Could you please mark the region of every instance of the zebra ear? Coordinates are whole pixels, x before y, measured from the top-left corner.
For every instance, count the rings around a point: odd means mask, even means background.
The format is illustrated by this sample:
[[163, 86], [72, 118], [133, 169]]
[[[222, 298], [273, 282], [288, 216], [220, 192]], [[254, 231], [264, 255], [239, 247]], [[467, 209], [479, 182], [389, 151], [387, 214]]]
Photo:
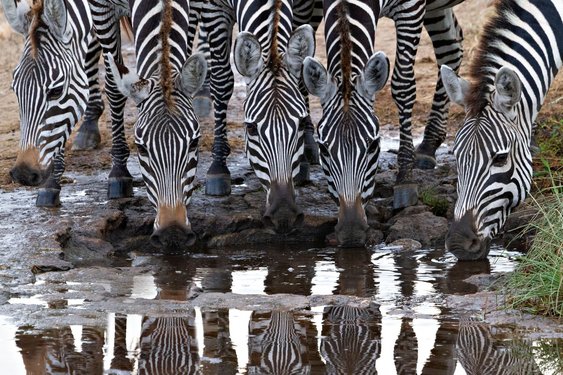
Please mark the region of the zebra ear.
[[16, 3], [14, 0], [2, 0], [2, 4], [5, 16], [8, 22], [13, 29], [17, 32], [25, 35], [29, 32], [30, 20], [29, 13], [30, 9], [28, 1], [21, 1]]
[[303, 64], [303, 60], [307, 57], [313, 56], [315, 52], [315, 40], [313, 28], [307, 24], [299, 27], [295, 30], [289, 40], [286, 54], [285, 55], [285, 61], [291, 74], [298, 78], [300, 77]]
[[331, 98], [336, 91], [336, 85], [329, 76], [328, 73], [324, 67], [319, 61], [312, 57], [305, 57], [303, 64], [303, 81], [309, 93], [320, 98], [322, 103]]
[[207, 72], [207, 62], [204, 55], [201, 53], [195, 53], [187, 59], [183, 67], [180, 75], [176, 84], [183, 91], [188, 95], [192, 96], [194, 94], [200, 89], [204, 82]]
[[389, 60], [384, 52], [380, 51], [372, 56], [368, 61], [360, 78], [358, 89], [360, 94], [369, 99], [373, 100], [375, 93], [383, 88], [389, 76]]
[[262, 69], [264, 62], [262, 56], [262, 50], [259, 42], [254, 35], [248, 32], [241, 32], [236, 39], [234, 49], [234, 62], [237, 69], [240, 74], [249, 80], [255, 78]]
[[447, 94], [451, 101], [461, 106], [465, 106], [466, 102], [466, 96], [469, 90], [469, 82], [462, 78], [457, 75], [450, 67], [446, 65], [442, 65], [440, 69], [441, 78], [445, 88]]
[[118, 65], [115, 61], [111, 53], [107, 53], [106, 56], [112, 76], [119, 90], [124, 96], [133, 98], [137, 105], [148, 97], [150, 90], [147, 80], [140, 79], [135, 72], [130, 72], [128, 68], [122, 65]]
[[496, 95], [494, 98], [493, 107], [499, 111], [508, 114], [512, 111], [514, 107], [521, 99], [522, 86], [521, 81], [516, 72], [506, 67], [502, 67], [497, 73], [495, 80]]
[[44, 0], [43, 13], [41, 17], [43, 21], [54, 36], [62, 42], [66, 44], [69, 43], [72, 37], [72, 28], [67, 26], [67, 19], [68, 17], [66, 5], [64, 0]]

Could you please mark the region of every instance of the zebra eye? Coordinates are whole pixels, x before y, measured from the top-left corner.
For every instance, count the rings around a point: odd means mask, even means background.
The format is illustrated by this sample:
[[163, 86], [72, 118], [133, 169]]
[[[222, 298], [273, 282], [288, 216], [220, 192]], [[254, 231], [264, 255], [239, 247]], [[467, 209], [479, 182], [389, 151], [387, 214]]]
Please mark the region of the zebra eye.
[[256, 123], [246, 123], [246, 126], [248, 135], [253, 137], [258, 136], [258, 132], [257, 125]]
[[58, 86], [52, 88], [47, 91], [47, 98], [50, 100], [56, 99], [56, 98], [60, 97], [63, 92], [63, 86]]
[[494, 156], [492, 162], [493, 166], [497, 167], [501, 167], [505, 165], [508, 159], [508, 153], [506, 152], [502, 152], [504, 153], [499, 153]]

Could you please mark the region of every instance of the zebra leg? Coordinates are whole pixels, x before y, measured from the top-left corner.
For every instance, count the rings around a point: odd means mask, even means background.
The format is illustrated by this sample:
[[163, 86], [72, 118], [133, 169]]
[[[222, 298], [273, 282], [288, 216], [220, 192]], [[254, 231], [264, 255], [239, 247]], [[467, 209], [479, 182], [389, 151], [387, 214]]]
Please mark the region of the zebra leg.
[[208, 41], [211, 53], [210, 66], [211, 75], [210, 84], [210, 92], [215, 106], [215, 121], [214, 142], [212, 148], [213, 161], [207, 173], [205, 194], [216, 196], [222, 196], [229, 195], [231, 191], [231, 175], [226, 163], [226, 159], [230, 152], [227, 136], [227, 124], [226, 117], [228, 103], [233, 92], [234, 84], [234, 75], [231, 68], [229, 59], [231, 50], [232, 32], [234, 21], [233, 15], [221, 8], [207, 9], [201, 15], [202, 22], [208, 31]]
[[36, 204], [37, 207], [56, 207], [60, 206], [60, 192], [61, 188], [60, 181], [65, 169], [64, 154], [64, 149], [61, 149], [58, 154], [55, 155], [53, 159], [53, 168], [51, 173], [44, 185], [39, 189]]
[[[300, 81], [300, 90], [305, 100], [308, 111], [308, 116], [303, 119], [304, 125], [304, 135], [305, 139], [304, 146], [304, 155], [305, 159], [301, 162], [300, 174], [296, 177], [296, 184], [303, 182], [309, 181], [309, 164], [315, 165], [319, 165], [319, 152], [318, 145], [314, 137], [315, 127], [310, 117], [308, 92], [302, 79]], [[322, 0], [300, 0], [294, 2], [293, 15], [294, 16], [293, 25], [294, 29], [304, 24], [310, 24], [316, 32], [319, 25], [322, 20], [323, 6]]]
[[87, 150], [94, 149], [99, 146], [101, 139], [98, 123], [99, 118], [103, 112], [104, 108], [104, 104], [101, 95], [99, 83], [98, 79], [100, 55], [102, 50], [97, 38], [92, 38], [86, 58], [86, 71], [89, 83], [89, 98], [87, 107], [84, 116], [83, 121], [78, 131], [72, 146], [72, 150]]
[[[457, 73], [461, 64], [463, 53], [462, 43], [463, 37], [462, 30], [458, 23], [452, 8], [448, 8], [425, 13], [424, 25], [432, 40], [438, 66], [444, 65], [448, 65]], [[423, 169], [433, 169], [436, 165], [435, 152], [442, 142], [444, 142], [446, 135], [446, 128], [449, 99], [443, 84], [441, 77], [440, 69], [438, 69], [438, 78], [431, 111], [426, 126], [422, 143], [416, 148], [416, 158], [415, 167]]]
[[[206, 78], [200, 90], [194, 95], [193, 102], [193, 106], [196, 113], [198, 117], [206, 117], [210, 115], [213, 105], [211, 98], [210, 87], [210, 72], [208, 71]], [[204, 28], [200, 24], [198, 35], [198, 51], [204, 53], [206, 61], [210, 61], [210, 51], [209, 44], [207, 40], [207, 33]]]
[[124, 109], [127, 98], [120, 92], [112, 75], [107, 54], [111, 53], [114, 59], [117, 63], [122, 65], [120, 23], [114, 10], [105, 2], [97, 2], [97, 0], [90, 0], [91, 9], [98, 38], [104, 53], [104, 61], [106, 72], [106, 94], [110, 105], [111, 121], [112, 143], [111, 155], [112, 157], [112, 168], [109, 175], [108, 184], [108, 199], [115, 199], [133, 196], [132, 177], [127, 168], [127, 162], [130, 152], [125, 136], [124, 121]]
[[412, 111], [416, 97], [416, 86], [414, 72], [414, 64], [423, 25], [424, 7], [425, 2], [416, 0], [408, 3], [393, 17], [396, 26], [397, 48], [394, 70], [391, 83], [392, 95], [399, 111], [400, 133], [400, 146], [398, 156], [399, 169], [394, 190], [394, 208], [398, 209], [413, 205], [418, 202], [418, 189], [416, 184], [411, 183], [414, 160], [414, 149], [412, 137]]

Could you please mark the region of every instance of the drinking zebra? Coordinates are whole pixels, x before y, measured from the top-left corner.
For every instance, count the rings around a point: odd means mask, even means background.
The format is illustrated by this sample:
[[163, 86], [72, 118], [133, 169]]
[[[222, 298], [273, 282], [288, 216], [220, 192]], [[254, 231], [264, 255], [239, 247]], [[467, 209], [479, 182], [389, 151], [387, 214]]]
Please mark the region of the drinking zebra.
[[[438, 64], [449, 64], [454, 70], [458, 69], [462, 59], [461, 31], [451, 7], [460, 1], [456, 0], [446, 1], [371, 1], [324, 1], [325, 21], [325, 36], [327, 43], [328, 71], [315, 59], [306, 59], [304, 65], [304, 81], [310, 93], [320, 97], [323, 108], [323, 116], [318, 127], [322, 166], [328, 178], [329, 190], [339, 206], [339, 219], [336, 228], [338, 243], [343, 246], [362, 246], [366, 240], [367, 220], [363, 206], [373, 194], [379, 147], [379, 122], [373, 111], [374, 93], [383, 87], [388, 75], [388, 59], [381, 53], [372, 56], [377, 22], [380, 17], [387, 16], [395, 21], [397, 36], [397, 53], [392, 82], [392, 95], [398, 107], [401, 126], [401, 142], [398, 159], [399, 167], [394, 204], [397, 209], [410, 204], [414, 193], [414, 203], [418, 199], [415, 187], [408, 183], [415, 160], [415, 155], [411, 131], [411, 114], [415, 99], [414, 60], [423, 24], [434, 42]], [[447, 97], [439, 76], [434, 101], [423, 141], [417, 151], [418, 164], [423, 167], [434, 167], [436, 150], [445, 138], [445, 125]]]
[[226, 111], [228, 102], [233, 90], [234, 78], [229, 61], [232, 29], [235, 22], [239, 24], [239, 34], [234, 45], [234, 59], [236, 67], [247, 83], [247, 96], [244, 108], [246, 129], [246, 149], [250, 162], [267, 194], [264, 218], [266, 224], [275, 228], [278, 232], [287, 233], [302, 222], [303, 214], [296, 204], [293, 179], [299, 171], [304, 147], [304, 129], [308, 113], [305, 100], [299, 89], [299, 83], [303, 58], [313, 55], [315, 44], [313, 29], [308, 25], [300, 26], [292, 32], [294, 16], [293, 11], [294, 2], [290, 0], [210, 0], [201, 5], [201, 23], [206, 30], [211, 53], [211, 95], [215, 104], [215, 138], [213, 148], [213, 162], [207, 174], [206, 193], [213, 195], [225, 195], [230, 193], [230, 173], [225, 162], [230, 150], [226, 135]]
[[457, 189], [458, 197], [455, 208], [455, 217], [446, 239], [446, 247], [461, 260], [473, 260], [487, 258], [491, 240], [502, 228], [510, 211], [524, 200], [531, 187], [532, 171], [531, 141], [532, 127], [549, 87], [562, 64], [563, 48], [563, 2], [554, 0], [502, 0], [497, 3], [494, 16], [485, 27], [476, 57], [471, 64], [472, 83], [462, 79], [445, 66], [441, 68], [447, 92], [452, 101], [465, 106], [466, 118], [456, 137], [454, 148], [459, 177]]
[[[20, 112], [20, 151], [14, 167], [10, 172], [12, 179], [22, 184], [34, 186], [41, 185], [36, 202], [37, 206], [58, 206], [60, 202], [60, 179], [64, 170], [64, 147], [73, 127], [85, 111], [85, 123], [77, 139], [78, 148], [90, 148], [98, 139], [97, 121], [103, 109], [98, 83], [98, 62], [101, 50], [112, 53], [117, 60], [121, 62], [119, 20], [129, 12], [125, 0], [97, 0], [70, 2], [63, 0], [36, 0], [30, 9], [27, 1], [16, 2], [9, 0], [2, 0], [5, 14], [12, 28], [25, 36], [24, 50], [14, 73], [13, 88], [17, 96]], [[117, 92], [110, 75], [106, 75], [106, 89], [112, 114], [112, 156], [113, 162], [108, 189], [108, 198], [118, 198], [132, 195], [132, 179], [125, 165], [129, 154], [124, 134], [123, 117], [124, 97]]]
[[192, 95], [198, 91], [206, 76], [207, 64], [203, 54], [197, 53], [190, 56], [193, 33], [189, 31], [189, 5], [187, 1], [164, 0], [131, 0], [130, 4], [135, 41], [138, 75], [123, 66], [118, 66], [109, 55], [111, 70], [122, 93], [134, 99], [140, 112], [135, 127], [135, 137], [143, 178], [147, 187], [148, 197], [157, 212], [151, 242], [170, 250], [195, 244], [196, 236], [191, 229], [187, 209], [192, 193], [198, 158], [199, 124], [192, 105]]
[[79, 120], [86, 107], [89, 95], [89, 82], [85, 67], [88, 52], [97, 49], [89, 47], [93, 44], [92, 33], [93, 22], [87, 1], [83, 0], [71, 4], [61, 0], [48, 0], [35, 2], [31, 8], [26, 0], [16, 3], [12, 0], [3, 0], [2, 3], [7, 20], [14, 30], [25, 36], [25, 45], [19, 62], [14, 71], [12, 87], [17, 97], [20, 111], [20, 150], [14, 167], [10, 172], [12, 179], [23, 184], [34, 186], [44, 184], [37, 198], [37, 205], [59, 205], [60, 178], [64, 170], [64, 145], [74, 124]]

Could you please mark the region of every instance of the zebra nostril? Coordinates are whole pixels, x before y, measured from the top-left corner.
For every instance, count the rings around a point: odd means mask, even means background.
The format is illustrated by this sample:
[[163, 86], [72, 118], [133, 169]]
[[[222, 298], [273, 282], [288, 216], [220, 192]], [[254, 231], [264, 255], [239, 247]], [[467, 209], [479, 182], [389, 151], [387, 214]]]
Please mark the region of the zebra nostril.
[[263, 218], [263, 222], [265, 226], [265, 227], [270, 228], [274, 228], [275, 226], [272, 220], [271, 216], [267, 215], [266, 214]]
[[186, 246], [190, 247], [194, 245], [197, 239], [197, 237], [194, 232], [188, 232], [186, 236]]
[[294, 228], [301, 227], [303, 225], [304, 219], [304, 214], [302, 213], [298, 213], [294, 222]]
[[35, 172], [31, 172], [29, 176], [29, 181], [31, 185], [37, 185], [39, 184], [41, 179], [39, 173]]
[[150, 240], [152, 245], [157, 247], [161, 247], [163, 246], [160, 233], [155, 233], [151, 235]]

